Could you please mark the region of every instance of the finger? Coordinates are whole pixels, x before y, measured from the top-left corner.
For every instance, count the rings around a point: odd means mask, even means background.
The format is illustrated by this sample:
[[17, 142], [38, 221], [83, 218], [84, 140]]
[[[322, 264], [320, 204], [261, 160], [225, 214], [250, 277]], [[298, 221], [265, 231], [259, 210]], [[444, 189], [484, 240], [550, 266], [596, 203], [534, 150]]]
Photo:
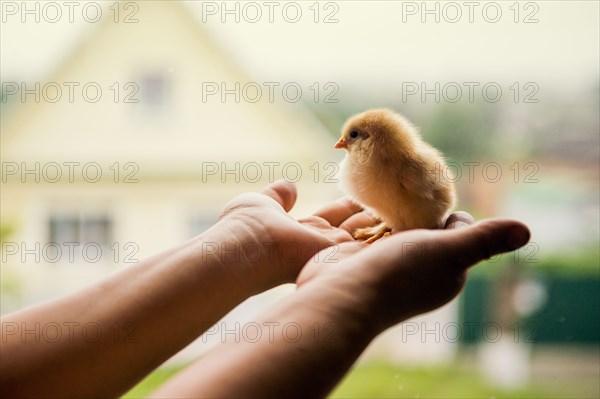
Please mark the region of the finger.
[[357, 213], [362, 211], [362, 207], [354, 202], [348, 198], [344, 198], [326, 206], [321, 209], [315, 213], [315, 216], [321, 217], [327, 221], [333, 226], [337, 227], [347, 219], [351, 216]]
[[474, 218], [469, 213], [462, 211], [458, 211], [451, 214], [447, 219], [445, 223], [445, 229], [455, 229], [465, 227], [474, 224]]
[[358, 213], [351, 216], [338, 226], [352, 234], [356, 229], [375, 226], [378, 222], [378, 220], [368, 213], [364, 211]]
[[261, 193], [273, 199], [277, 202], [283, 207], [286, 212], [290, 211], [295, 203], [297, 198], [297, 191], [296, 186], [292, 183], [288, 182], [284, 180], [279, 180], [275, 182], [270, 184], [261, 191]]
[[416, 264], [420, 267], [429, 267], [437, 273], [451, 267], [459, 272], [463, 272], [480, 261], [500, 253], [511, 251], [520, 247], [527, 243], [530, 237], [529, 229], [522, 223], [515, 220], [505, 219], [488, 219], [463, 228], [443, 231], [423, 230], [413, 230], [409, 232], [394, 234], [385, 240], [379, 240], [360, 255], [367, 259], [376, 255], [380, 263], [389, 262], [393, 264], [399, 261]]
[[446, 257], [450, 257], [459, 268], [465, 269], [481, 261], [498, 254], [515, 250], [526, 244], [530, 238], [530, 231], [528, 227], [519, 221], [507, 219], [488, 219], [469, 226], [458, 229], [443, 232], [442, 245], [439, 247], [442, 255]]

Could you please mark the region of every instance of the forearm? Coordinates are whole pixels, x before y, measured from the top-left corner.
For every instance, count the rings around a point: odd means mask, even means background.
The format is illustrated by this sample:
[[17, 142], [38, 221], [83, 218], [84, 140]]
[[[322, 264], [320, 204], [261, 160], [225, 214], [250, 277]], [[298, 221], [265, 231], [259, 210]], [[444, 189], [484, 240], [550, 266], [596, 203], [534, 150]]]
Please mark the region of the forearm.
[[[333, 388], [373, 338], [386, 329], [414, 315], [427, 312], [445, 304], [459, 293], [465, 282], [467, 269], [481, 260], [497, 254], [519, 248], [529, 240], [529, 230], [517, 221], [497, 219], [482, 222], [470, 227], [462, 228], [460, 221], [454, 220], [454, 231], [436, 231], [418, 230], [397, 234], [368, 246], [350, 243], [340, 245], [336, 254], [347, 260], [339, 263], [326, 261], [324, 257], [315, 257], [304, 268], [297, 281], [301, 285], [296, 294], [287, 298], [256, 322], [252, 327], [260, 332], [252, 336], [243, 333], [242, 342], [223, 344], [182, 372], [153, 394], [158, 397], [323, 397]], [[280, 328], [271, 333], [272, 326]]]
[[362, 352], [379, 331], [369, 322], [368, 305], [354, 297], [353, 290], [328, 289], [326, 285], [313, 286], [307, 285], [256, 321], [238, 343], [227, 343], [211, 352], [163, 386], [154, 396], [161, 397], [323, 397], [337, 384]]
[[219, 252], [207, 256], [202, 252], [206, 242], [223, 242], [230, 231], [222, 229], [216, 233], [208, 232], [180, 246], [157, 255], [72, 295], [2, 317], [2, 360], [0, 365], [2, 394], [13, 397], [52, 396], [102, 397], [117, 396], [194, 339], [234, 307], [256, 291], [249, 278], [247, 283], [230, 270], [238, 266], [224, 262]]

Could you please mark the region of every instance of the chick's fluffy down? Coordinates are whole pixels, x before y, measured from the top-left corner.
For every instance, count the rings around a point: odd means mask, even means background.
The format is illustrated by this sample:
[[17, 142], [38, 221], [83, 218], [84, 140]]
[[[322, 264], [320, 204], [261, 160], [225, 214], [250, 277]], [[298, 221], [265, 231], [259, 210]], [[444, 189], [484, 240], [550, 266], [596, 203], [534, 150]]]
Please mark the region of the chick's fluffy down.
[[399, 114], [386, 109], [368, 111], [350, 118], [344, 127], [340, 140], [348, 152], [340, 167], [340, 179], [342, 187], [354, 200], [380, 218], [388, 228], [395, 230], [404, 230], [416, 228], [437, 228], [442, 226], [445, 219], [454, 206], [456, 199], [454, 186], [447, 176], [445, 162], [440, 152], [422, 140], [415, 127]]

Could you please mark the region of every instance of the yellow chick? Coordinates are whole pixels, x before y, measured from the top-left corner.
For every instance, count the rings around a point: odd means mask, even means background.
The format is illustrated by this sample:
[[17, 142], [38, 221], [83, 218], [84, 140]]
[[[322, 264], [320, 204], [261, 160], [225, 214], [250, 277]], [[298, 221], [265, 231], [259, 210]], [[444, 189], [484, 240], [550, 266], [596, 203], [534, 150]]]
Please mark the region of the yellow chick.
[[359, 204], [379, 218], [383, 222], [374, 227], [357, 230], [354, 234], [355, 238], [371, 243], [391, 232], [419, 228], [442, 228], [445, 219], [454, 206], [456, 201], [454, 185], [447, 176], [446, 164], [441, 153], [436, 149], [423, 141], [417, 129], [402, 116], [389, 109], [374, 109], [351, 117], [342, 129], [342, 135], [334, 147], [346, 149], [347, 153], [340, 166], [340, 182], [344, 190]]

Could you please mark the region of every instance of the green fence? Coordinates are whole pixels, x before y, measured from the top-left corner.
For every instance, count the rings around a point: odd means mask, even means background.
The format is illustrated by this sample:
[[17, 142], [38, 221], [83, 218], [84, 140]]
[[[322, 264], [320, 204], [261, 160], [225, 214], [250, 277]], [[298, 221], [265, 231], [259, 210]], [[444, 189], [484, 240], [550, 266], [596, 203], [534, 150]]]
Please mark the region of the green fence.
[[[471, 276], [461, 297], [461, 324], [463, 333], [461, 339], [464, 344], [472, 344], [486, 340], [495, 340], [499, 330], [508, 328], [515, 338], [525, 342], [535, 343], [578, 344], [600, 344], [600, 275], [574, 277], [542, 275], [527, 278], [534, 279], [536, 284], [545, 290], [545, 299], [540, 307], [527, 317], [515, 321], [507, 327], [501, 327], [492, 316], [494, 284], [498, 280], [488, 276]], [[501, 306], [512, 306], [510, 302]]]

